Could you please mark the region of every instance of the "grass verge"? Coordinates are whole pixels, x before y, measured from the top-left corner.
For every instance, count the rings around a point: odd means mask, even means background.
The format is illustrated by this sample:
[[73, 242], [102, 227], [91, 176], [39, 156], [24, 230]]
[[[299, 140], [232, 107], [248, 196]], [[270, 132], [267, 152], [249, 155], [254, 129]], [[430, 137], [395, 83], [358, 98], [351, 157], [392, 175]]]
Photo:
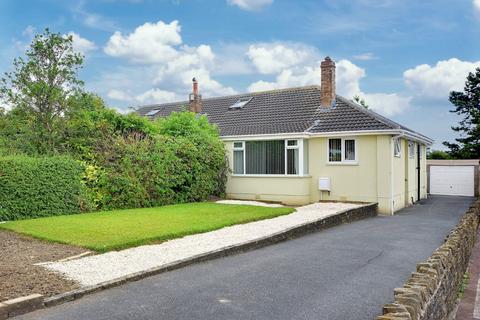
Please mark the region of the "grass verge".
[[206, 202], [171, 205], [159, 207], [109, 211], [41, 218], [8, 222], [0, 225], [0, 227], [44, 240], [80, 246], [99, 252], [123, 249], [155, 242], [168, 240], [193, 234], [206, 232], [237, 224], [271, 218], [291, 213], [295, 209], [286, 207], [277, 208], [254, 206], [210, 203]]

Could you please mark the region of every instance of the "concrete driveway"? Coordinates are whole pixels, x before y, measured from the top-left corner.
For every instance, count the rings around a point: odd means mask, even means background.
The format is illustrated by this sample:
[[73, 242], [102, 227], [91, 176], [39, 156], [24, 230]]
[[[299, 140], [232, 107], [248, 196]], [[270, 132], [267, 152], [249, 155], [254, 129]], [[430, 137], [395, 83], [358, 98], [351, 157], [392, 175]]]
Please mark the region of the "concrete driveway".
[[448, 231], [453, 228], [472, 202], [474, 198], [433, 196], [419, 204], [403, 210], [393, 217], [376, 217], [340, 226], [268, 247], [188, 267], [135, 282], [85, 297], [80, 300], [28, 314], [17, 319], [241, 319], [321, 319], [325, 320], [372, 319], [381, 312], [382, 305], [392, 300], [392, 289], [401, 286], [415, 268], [416, 263], [426, 259], [436, 247], [440, 245]]

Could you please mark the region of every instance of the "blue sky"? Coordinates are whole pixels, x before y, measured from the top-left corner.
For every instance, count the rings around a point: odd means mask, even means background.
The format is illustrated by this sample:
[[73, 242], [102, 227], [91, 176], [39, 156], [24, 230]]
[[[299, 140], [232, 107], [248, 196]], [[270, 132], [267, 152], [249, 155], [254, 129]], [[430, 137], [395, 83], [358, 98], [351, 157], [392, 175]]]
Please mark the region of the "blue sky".
[[129, 106], [186, 99], [191, 87], [191, 77], [197, 76], [204, 97], [320, 83], [319, 63], [327, 54], [337, 62], [338, 93], [348, 98], [356, 94], [364, 97], [372, 109], [435, 139], [435, 148], [441, 148], [441, 141], [454, 139], [455, 135], [450, 129], [457, 119], [449, 112], [448, 91], [462, 89], [467, 73], [480, 65], [480, 0], [439, 1], [353, 0], [307, 1], [257, 0], [169, 0], [37, 1], [0, 1], [0, 72], [9, 71], [14, 57], [22, 54], [35, 33], [47, 27], [54, 31], [74, 35], [75, 48], [86, 55], [85, 65], [79, 76], [86, 82], [86, 88], [102, 96], [109, 105], [125, 112]]

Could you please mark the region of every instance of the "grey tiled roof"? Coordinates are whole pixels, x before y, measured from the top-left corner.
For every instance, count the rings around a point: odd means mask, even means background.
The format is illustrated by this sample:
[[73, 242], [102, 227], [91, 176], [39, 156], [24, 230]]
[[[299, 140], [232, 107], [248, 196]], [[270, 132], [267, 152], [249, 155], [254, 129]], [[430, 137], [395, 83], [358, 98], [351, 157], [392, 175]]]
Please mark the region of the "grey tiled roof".
[[[206, 114], [211, 122], [217, 124], [222, 136], [249, 135], [287, 133], [300, 133], [304, 132], [321, 133], [347, 131], [402, 129], [415, 133], [415, 132], [393, 121], [337, 95], [334, 108], [320, 108], [320, 86], [308, 86], [302, 87], [236, 95], [215, 98], [203, 99], [202, 113]], [[188, 101], [145, 106], [137, 108], [137, 113], [144, 116], [150, 111], [158, 110], [154, 117], [161, 117], [169, 115], [172, 111], [180, 111], [188, 109]], [[252, 97], [250, 102], [240, 109], [229, 109], [239, 98]]]

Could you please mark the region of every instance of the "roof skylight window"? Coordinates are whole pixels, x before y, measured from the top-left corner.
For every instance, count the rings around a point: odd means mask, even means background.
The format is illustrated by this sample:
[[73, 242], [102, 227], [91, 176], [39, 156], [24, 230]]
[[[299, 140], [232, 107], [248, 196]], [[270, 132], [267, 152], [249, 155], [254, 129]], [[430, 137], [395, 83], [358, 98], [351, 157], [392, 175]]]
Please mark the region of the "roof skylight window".
[[229, 107], [229, 109], [240, 109], [242, 108], [248, 103], [252, 100], [252, 97], [243, 97], [245, 98], [241, 98], [234, 103], [234, 104]]
[[144, 115], [148, 116], [153, 116], [159, 112], [161, 110], [156, 109], [152, 109], [154, 110], [151, 110]]

